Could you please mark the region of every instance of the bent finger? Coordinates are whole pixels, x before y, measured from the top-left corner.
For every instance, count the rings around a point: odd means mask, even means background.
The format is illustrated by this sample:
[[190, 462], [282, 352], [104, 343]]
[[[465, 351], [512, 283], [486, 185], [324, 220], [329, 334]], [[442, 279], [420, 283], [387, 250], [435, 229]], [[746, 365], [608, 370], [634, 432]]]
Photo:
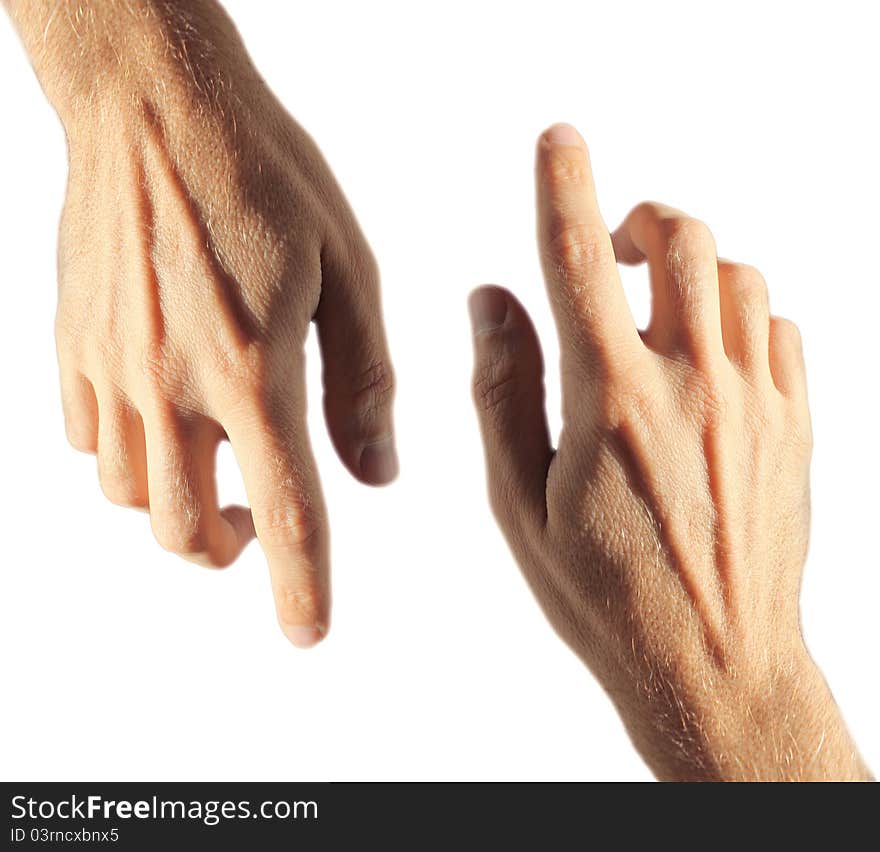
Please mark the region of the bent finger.
[[668, 206], [652, 202], [646, 202], [635, 206], [612, 236], [616, 256], [620, 262], [634, 264], [648, 261], [652, 298], [652, 315], [645, 337], [649, 345], [662, 351], [684, 348], [699, 356], [713, 357], [723, 353], [720, 311], [717, 257], [714, 238], [704, 223]]
[[227, 507], [221, 511], [218, 505], [215, 475], [216, 451], [221, 435], [219, 427], [203, 418], [189, 419], [171, 411], [159, 412], [153, 411], [144, 419], [147, 459], [150, 518], [155, 537], [164, 548], [190, 561], [210, 567], [225, 567], [235, 560], [254, 534], [250, 513], [245, 507]]

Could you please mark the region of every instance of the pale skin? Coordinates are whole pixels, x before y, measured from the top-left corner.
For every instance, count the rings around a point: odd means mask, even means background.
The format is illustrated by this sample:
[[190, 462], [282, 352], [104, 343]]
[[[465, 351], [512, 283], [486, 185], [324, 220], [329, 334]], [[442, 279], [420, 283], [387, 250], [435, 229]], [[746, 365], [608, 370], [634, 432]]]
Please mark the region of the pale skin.
[[[514, 552], [552, 624], [607, 688], [642, 755], [660, 779], [859, 779], [868, 777], [824, 680], [802, 645], [797, 594], [808, 534], [810, 429], [800, 345], [794, 325], [769, 316], [765, 284], [754, 270], [718, 259], [706, 226], [670, 208], [642, 204], [610, 238], [598, 212], [586, 149], [573, 129], [560, 125], [542, 136], [538, 149], [539, 241], [561, 340], [565, 428], [554, 451], [544, 416], [541, 350], [525, 311], [507, 291], [488, 287], [473, 294], [477, 393], [493, 506]], [[5, 0], [44, 89], [66, 128], [71, 176], [59, 236], [58, 354], [67, 434], [74, 447], [97, 455], [100, 485], [114, 503], [148, 511], [159, 544], [201, 565], [227, 566], [256, 535], [267, 556], [279, 623], [294, 645], [310, 648], [326, 635], [330, 620], [329, 550], [326, 512], [305, 426], [304, 344], [310, 321], [316, 322], [322, 353], [327, 427], [343, 463], [366, 484], [385, 484], [397, 474], [392, 421], [393, 373], [382, 326], [377, 267], [353, 215], [316, 147], [261, 81], [229, 20], [216, 2], [159, 0]], [[646, 261], [652, 274], [653, 316], [648, 330], [637, 332], [622, 293], [615, 264]], [[213, 465], [217, 445], [229, 438], [242, 470], [251, 507], [218, 506]]]
[[[638, 205], [612, 235], [599, 213], [587, 149], [574, 127], [559, 124], [542, 135], [537, 150], [538, 244], [560, 341], [564, 427], [553, 449], [545, 416], [541, 346], [526, 311], [510, 293], [494, 286], [475, 290], [470, 300], [475, 346], [474, 394], [484, 441], [491, 503], [514, 554], [553, 627], [598, 677], [617, 707], [635, 745], [658, 778], [672, 780], [864, 780], [869, 778], [825, 681], [804, 647], [797, 603], [809, 532], [810, 421], [800, 337], [792, 322], [769, 315], [767, 285], [755, 269], [719, 258], [707, 225], [675, 209], [652, 203]], [[637, 330], [619, 280], [617, 263], [648, 265], [653, 311], [647, 330]]]
[[[341, 460], [359, 480], [376, 485], [390, 482], [398, 472], [392, 425], [393, 374], [382, 322], [377, 267], [360, 229], [316, 146], [275, 99], [252, 65], [234, 28], [217, 3], [98, 0], [89, 3], [6, 0], [44, 90], [64, 123], [69, 150], [69, 182], [59, 234], [59, 290], [56, 335], [67, 436], [76, 449], [97, 454], [99, 481], [108, 499], [120, 505], [149, 510], [152, 529], [161, 546], [203, 565], [229, 565], [256, 534], [267, 556], [279, 623], [293, 644], [310, 648], [326, 635], [330, 621], [329, 544], [325, 506], [307, 432], [303, 347], [311, 320], [315, 320], [323, 358], [326, 423]], [[214, 470], [217, 445], [228, 437], [243, 472], [250, 508], [218, 505]]]

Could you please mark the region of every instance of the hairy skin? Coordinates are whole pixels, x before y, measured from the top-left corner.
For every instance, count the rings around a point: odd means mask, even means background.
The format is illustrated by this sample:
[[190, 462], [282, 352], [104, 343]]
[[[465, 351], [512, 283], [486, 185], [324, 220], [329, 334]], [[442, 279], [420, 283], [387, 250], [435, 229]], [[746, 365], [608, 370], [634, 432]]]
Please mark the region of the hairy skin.
[[[610, 237], [598, 211], [586, 147], [574, 128], [559, 124], [540, 138], [537, 159], [539, 246], [560, 338], [564, 425], [556, 450], [551, 447], [544, 409], [543, 369], [539, 340], [524, 309], [508, 291], [491, 287], [475, 290], [470, 303], [475, 335], [475, 396], [486, 452], [489, 489], [494, 512], [534, 592], [555, 629], [593, 671], [614, 701], [636, 747], [659, 778], [673, 780], [852, 780], [869, 778], [824, 679], [804, 648], [797, 600], [808, 541], [811, 434], [800, 339], [793, 323], [770, 316], [766, 285], [757, 270], [717, 258], [712, 235], [704, 224], [662, 204], [641, 204]], [[618, 278], [617, 263], [648, 263], [652, 289], [652, 318], [646, 331], [636, 329]]]
[[[330, 618], [329, 549], [325, 507], [307, 433], [303, 347], [311, 320], [316, 320], [324, 365], [327, 426], [343, 463], [362, 481], [378, 485], [392, 480], [398, 470], [392, 435], [393, 376], [381, 319], [377, 267], [353, 215], [314, 143], [284, 110], [254, 69], [230, 20], [215, 2], [6, 0], [42, 85], [66, 128], [70, 178], [59, 234], [59, 292], [56, 333], [67, 433], [76, 448], [97, 454], [100, 483], [110, 501], [149, 510], [155, 536], [164, 547], [202, 564], [224, 566], [232, 562], [256, 533], [267, 555], [280, 624], [293, 643], [308, 648], [326, 635]], [[218, 508], [213, 463], [219, 441], [229, 438], [242, 469], [251, 507]]]
[[[862, 779], [868, 777], [824, 680], [803, 647], [796, 602], [808, 535], [810, 429], [799, 344], [792, 324], [769, 317], [765, 284], [754, 270], [718, 260], [706, 226], [666, 207], [640, 205], [610, 241], [596, 207], [586, 149], [570, 128], [558, 127], [541, 139], [538, 166], [541, 251], [562, 341], [565, 427], [556, 451], [551, 448], [544, 413], [540, 347], [526, 313], [510, 294], [493, 287], [475, 293], [476, 396], [486, 445], [492, 505], [531, 584], [556, 629], [594, 671], [616, 703], [636, 745], [658, 777], [672, 779]], [[311, 319], [317, 320], [324, 362], [327, 424], [343, 462], [363, 481], [379, 484], [393, 478], [397, 468], [391, 436], [392, 373], [381, 324], [376, 266], [345, 200], [312, 141], [283, 110], [256, 72], [221, 7], [208, 0], [4, 0], [68, 136], [71, 177], [59, 237], [58, 351], [67, 430], [74, 447], [97, 454], [101, 485], [114, 503], [149, 509], [156, 536], [165, 547], [206, 565], [228, 565], [256, 532], [268, 556], [279, 619], [292, 642], [307, 647], [322, 638], [329, 624], [329, 561], [325, 510], [306, 432], [302, 345]], [[621, 294], [614, 255], [622, 263], [648, 260], [654, 291], [653, 319], [640, 339]], [[239, 458], [252, 507], [218, 507], [212, 467], [217, 443], [228, 436]]]

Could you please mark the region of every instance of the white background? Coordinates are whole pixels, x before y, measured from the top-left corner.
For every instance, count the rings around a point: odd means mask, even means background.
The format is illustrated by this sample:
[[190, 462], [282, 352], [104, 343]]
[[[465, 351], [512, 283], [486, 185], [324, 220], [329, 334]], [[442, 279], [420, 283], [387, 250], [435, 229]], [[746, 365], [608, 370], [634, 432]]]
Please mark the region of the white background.
[[[510, 286], [534, 313], [547, 352], [551, 413], [558, 426], [557, 350], [534, 247], [532, 156], [535, 135], [557, 119], [575, 122], [590, 143], [601, 202], [609, 226], [644, 197], [666, 201], [708, 221], [724, 256], [756, 264], [770, 283], [772, 310], [797, 320], [805, 336], [815, 434], [813, 539], [803, 589], [804, 630], [870, 765], [880, 766], [877, 668], [878, 559], [877, 338], [880, 169], [876, 98], [880, 75], [873, 4], [665, 3], [274, 3], [228, 2], [258, 66], [295, 116], [317, 138], [355, 208], [382, 266], [387, 324], [399, 379], [397, 418], [403, 472], [395, 486], [374, 492], [351, 481], [334, 456], [321, 421], [317, 352], [311, 343], [311, 426], [332, 520], [335, 603], [332, 636], [314, 652], [297, 652], [276, 628], [264, 559], [254, 544], [228, 572], [208, 572], [167, 555], [152, 540], [146, 516], [111, 506], [100, 495], [93, 458], [70, 451], [64, 438], [53, 342], [56, 226], [65, 184], [64, 136], [7, 21], [0, 22], [0, 241], [4, 306], [0, 352], [3, 361], [0, 616], [3, 688], [0, 722], [4, 779], [648, 779], [601, 689], [545, 624], [491, 520], [485, 501], [481, 450], [470, 400], [471, 345], [465, 303], [470, 287], [489, 280]], [[647, 315], [647, 285], [639, 270], [624, 279], [638, 319]], [[229, 452], [222, 458], [221, 489], [231, 500], [243, 492]]]

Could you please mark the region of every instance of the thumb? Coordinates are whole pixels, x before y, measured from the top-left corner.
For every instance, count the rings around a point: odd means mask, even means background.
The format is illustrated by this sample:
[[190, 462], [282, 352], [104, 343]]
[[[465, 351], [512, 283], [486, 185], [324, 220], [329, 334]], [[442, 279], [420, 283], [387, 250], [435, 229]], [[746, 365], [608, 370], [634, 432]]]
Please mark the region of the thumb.
[[393, 433], [393, 415], [394, 377], [383, 326], [378, 271], [369, 249], [364, 245], [354, 250], [342, 250], [326, 247], [322, 255], [323, 284], [321, 300], [315, 317], [323, 363], [325, 415], [331, 439], [341, 460], [357, 479], [371, 485], [384, 485], [397, 477], [398, 465]]
[[482, 287], [472, 293], [469, 300], [474, 339], [474, 367], [473, 390], [485, 451], [489, 496], [494, 513], [506, 534], [519, 538], [529, 527], [543, 526], [546, 516], [545, 492], [547, 471], [553, 455], [544, 406], [543, 363], [538, 337], [525, 308], [507, 291], [498, 287]]

